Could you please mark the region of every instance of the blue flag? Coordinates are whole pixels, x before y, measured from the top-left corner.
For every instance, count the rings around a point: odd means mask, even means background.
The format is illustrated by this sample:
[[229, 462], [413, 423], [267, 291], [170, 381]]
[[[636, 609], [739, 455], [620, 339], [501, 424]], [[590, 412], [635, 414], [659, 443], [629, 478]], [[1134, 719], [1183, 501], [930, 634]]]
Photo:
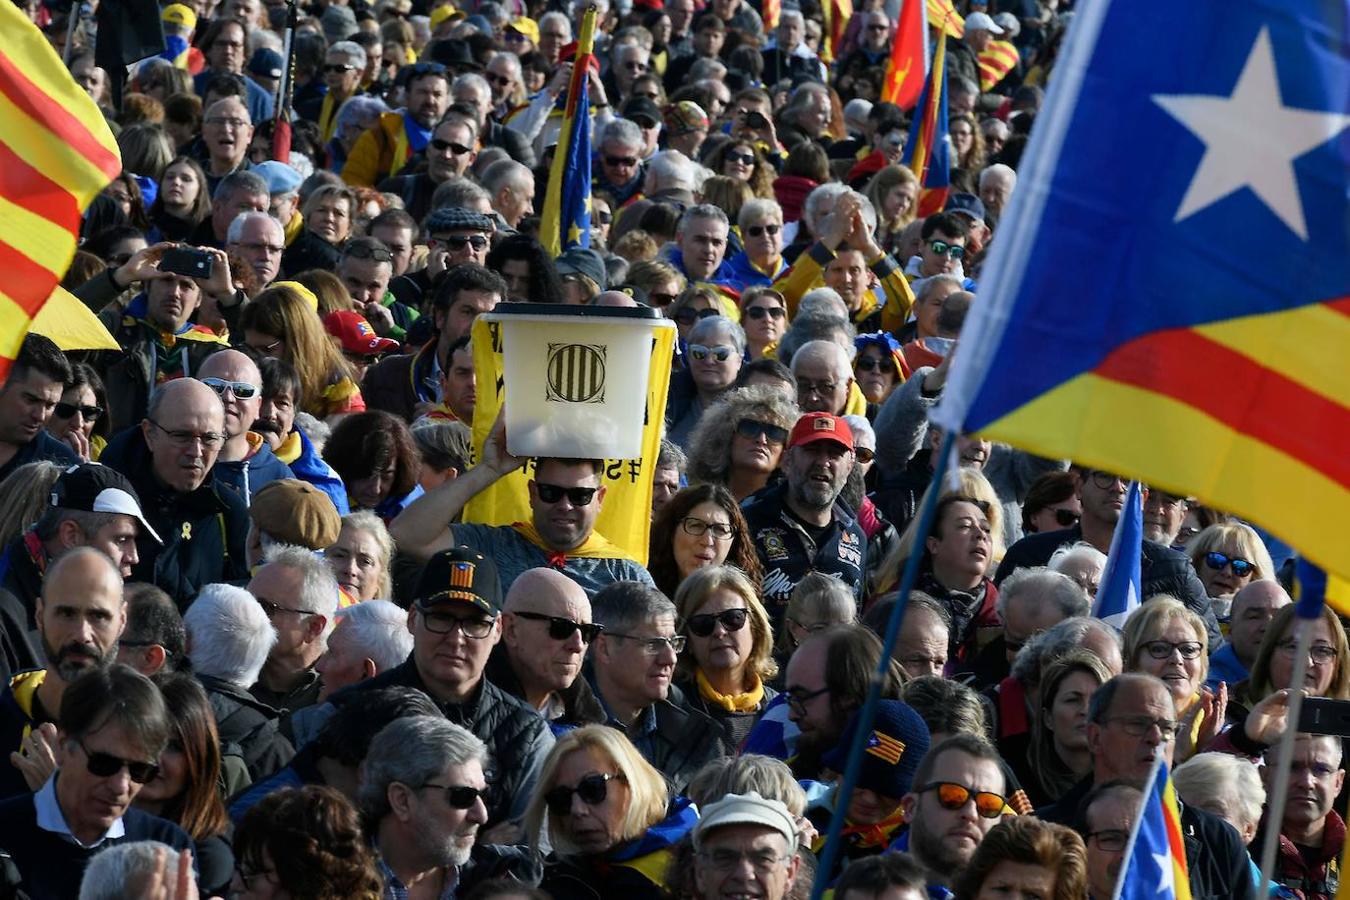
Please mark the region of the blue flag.
[[1114, 533], [1091, 614], [1120, 630], [1126, 619], [1142, 602], [1141, 556], [1143, 535], [1142, 514], [1142, 493], [1138, 482], [1131, 481]]
[[1116, 894], [1117, 900], [1191, 900], [1187, 863], [1176, 793], [1166, 761], [1159, 759], [1144, 793], [1143, 804], [1125, 851]]
[[593, 39], [596, 22], [596, 8], [591, 7], [584, 13], [565, 104], [563, 122], [551, 167], [541, 216], [539, 240], [554, 258], [571, 247], [589, 248], [591, 197], [591, 114], [588, 96], [588, 71], [593, 62]]

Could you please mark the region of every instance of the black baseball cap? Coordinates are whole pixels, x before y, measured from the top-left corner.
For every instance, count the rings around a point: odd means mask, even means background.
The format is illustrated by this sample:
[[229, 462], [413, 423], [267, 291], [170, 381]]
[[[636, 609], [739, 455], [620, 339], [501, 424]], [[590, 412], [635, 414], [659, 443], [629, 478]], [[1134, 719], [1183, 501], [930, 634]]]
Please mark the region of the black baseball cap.
[[421, 609], [426, 610], [442, 604], [458, 602], [470, 604], [482, 612], [495, 616], [501, 611], [503, 593], [498, 571], [493, 561], [478, 552], [465, 547], [457, 547], [436, 553], [427, 562], [418, 581], [413, 602]]
[[160, 543], [164, 543], [144, 517], [135, 489], [127, 478], [119, 472], [97, 463], [85, 463], [70, 467], [55, 481], [49, 498], [52, 507], [89, 512], [122, 514], [135, 518], [150, 536]]

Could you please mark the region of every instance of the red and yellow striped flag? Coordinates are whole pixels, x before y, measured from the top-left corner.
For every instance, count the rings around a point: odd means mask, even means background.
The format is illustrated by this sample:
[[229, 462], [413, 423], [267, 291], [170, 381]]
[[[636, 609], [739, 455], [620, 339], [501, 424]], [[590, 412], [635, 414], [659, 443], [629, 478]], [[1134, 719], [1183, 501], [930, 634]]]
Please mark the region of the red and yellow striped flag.
[[853, 0], [826, 0], [822, 5], [824, 25], [819, 55], [820, 59], [827, 64], [833, 62], [839, 53], [842, 41], [849, 22], [853, 15]]
[[978, 62], [980, 77], [980, 87], [982, 92], [987, 92], [1000, 83], [1017, 64], [1019, 60], [1018, 49], [1008, 41], [991, 40], [985, 50], [978, 55]]
[[6, 273], [0, 280], [0, 380], [7, 373], [34, 316], [52, 294], [74, 256], [83, 210], [122, 168], [118, 149], [104, 118], [89, 96], [77, 85], [41, 33], [13, 3], [0, 3], [0, 33], [6, 37], [0, 48], [0, 272]]
[[781, 0], [762, 0], [762, 4], [761, 17], [765, 33], [776, 29], [781, 18]]

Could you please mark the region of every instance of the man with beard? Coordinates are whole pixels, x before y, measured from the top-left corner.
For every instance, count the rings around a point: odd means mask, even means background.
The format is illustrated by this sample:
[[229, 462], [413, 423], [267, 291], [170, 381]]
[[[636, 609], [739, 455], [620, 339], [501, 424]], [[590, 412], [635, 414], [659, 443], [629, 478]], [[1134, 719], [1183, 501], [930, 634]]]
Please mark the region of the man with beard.
[[291, 470], [276, 457], [267, 441], [249, 427], [257, 420], [262, 402], [262, 376], [256, 364], [246, 355], [236, 350], [224, 350], [210, 356], [203, 364], [198, 374], [202, 382], [218, 394], [224, 408], [224, 441], [217, 457], [214, 471], [217, 482], [233, 488], [247, 506], [260, 488], [275, 480], [293, 478]]
[[588, 647], [596, 640], [602, 628], [592, 623], [590, 599], [576, 582], [552, 568], [530, 569], [518, 576], [505, 597], [502, 640], [489, 659], [486, 675], [495, 685], [525, 701], [558, 729], [605, 721], [605, 714], [585, 678], [579, 678]]
[[984, 837], [1011, 809], [1005, 796], [1007, 784], [998, 754], [983, 738], [961, 733], [933, 746], [920, 764], [913, 781], [914, 788], [901, 802], [910, 828], [890, 849], [911, 853], [929, 872], [931, 895], [933, 886], [947, 887], [958, 877], [971, 860]]
[[854, 445], [851, 429], [842, 418], [825, 412], [812, 412], [802, 416], [792, 428], [784, 458], [785, 482], [764, 490], [743, 509], [764, 572], [763, 599], [777, 631], [794, 587], [810, 571], [838, 576], [861, 598], [867, 538], [852, 512], [837, 500], [854, 465]]
[[489, 821], [486, 805], [488, 751], [483, 742], [465, 729], [440, 717], [412, 716], [391, 722], [371, 742], [358, 798], [376, 850], [386, 896], [406, 896], [415, 888], [424, 897], [462, 896], [466, 886], [465, 872], [479, 831]]
[[294, 367], [287, 361], [275, 358], [263, 358], [259, 364], [262, 378], [262, 402], [251, 430], [261, 435], [276, 457], [288, 466], [296, 479], [307, 482], [327, 494], [340, 516], [350, 512], [345, 486], [340, 477], [324, 459], [305, 433], [294, 425], [301, 393], [301, 383]]
[[415, 154], [423, 152], [431, 141], [433, 130], [448, 108], [450, 100], [448, 72], [440, 63], [419, 63], [406, 69], [406, 106], [400, 111], [381, 114], [379, 120], [358, 138], [341, 173], [344, 182], [353, 187], [373, 187], [381, 180], [400, 171]]
[[30, 333], [25, 338], [9, 374], [0, 390], [0, 480], [22, 465], [39, 460], [49, 460], [65, 465], [72, 465], [80, 461], [72, 449], [46, 432], [44, 427], [60, 400], [66, 383], [71, 379], [71, 364], [50, 338]]
[[48, 570], [36, 608], [37, 630], [48, 667], [19, 673], [12, 678], [0, 700], [0, 749], [8, 753], [7, 761], [0, 761], [0, 796], [8, 797], [38, 789], [50, 773], [55, 761], [57, 731], [55, 726], [66, 688], [85, 671], [109, 667], [115, 659], [118, 641], [127, 621], [121, 573], [107, 555], [92, 547], [80, 547], [61, 556]]

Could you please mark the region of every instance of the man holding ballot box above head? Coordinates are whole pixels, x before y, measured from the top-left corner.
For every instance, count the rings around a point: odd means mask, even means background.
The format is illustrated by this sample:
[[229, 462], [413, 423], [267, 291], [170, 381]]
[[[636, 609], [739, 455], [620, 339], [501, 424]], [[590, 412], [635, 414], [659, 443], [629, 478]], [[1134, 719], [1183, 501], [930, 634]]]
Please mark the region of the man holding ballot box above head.
[[[645, 567], [628, 557], [622, 549], [593, 530], [607, 489], [603, 486], [603, 460], [551, 458], [528, 459], [511, 455], [507, 450], [504, 420], [499, 417], [486, 441], [481, 462], [462, 475], [429, 492], [405, 509], [391, 524], [390, 531], [401, 551], [423, 560], [444, 549], [465, 545], [495, 560], [506, 590], [520, 572], [545, 566], [559, 570], [577, 582], [590, 595], [615, 581], [653, 582]], [[531, 521], [504, 526], [453, 523], [469, 500], [511, 472], [528, 465], [534, 469], [528, 484]]]

